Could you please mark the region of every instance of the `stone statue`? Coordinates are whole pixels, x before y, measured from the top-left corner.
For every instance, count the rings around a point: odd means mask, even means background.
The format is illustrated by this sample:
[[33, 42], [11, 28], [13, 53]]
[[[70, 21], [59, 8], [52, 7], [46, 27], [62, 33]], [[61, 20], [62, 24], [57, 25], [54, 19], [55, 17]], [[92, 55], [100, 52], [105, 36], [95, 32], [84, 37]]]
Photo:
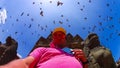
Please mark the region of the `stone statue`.
[[102, 46], [101, 46], [98, 35], [94, 33], [90, 33], [92, 34], [89, 34], [87, 38], [85, 39], [86, 40], [81, 43], [84, 45], [83, 51], [85, 52], [85, 53], [89, 62], [89, 67], [87, 68], [116, 68], [116, 64], [109, 49]]

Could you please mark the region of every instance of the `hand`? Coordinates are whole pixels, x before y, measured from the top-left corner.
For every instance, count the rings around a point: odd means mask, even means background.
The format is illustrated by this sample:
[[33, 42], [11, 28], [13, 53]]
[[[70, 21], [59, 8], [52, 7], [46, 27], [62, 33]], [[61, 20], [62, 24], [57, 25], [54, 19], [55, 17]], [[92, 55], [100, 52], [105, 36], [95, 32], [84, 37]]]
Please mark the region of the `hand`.
[[74, 54], [75, 58], [83, 63], [83, 68], [88, 68], [88, 64], [84, 64], [85, 61], [86, 63], [87, 59], [84, 53], [81, 49], [73, 49]]
[[73, 49], [74, 55], [76, 58], [77, 59], [82, 61], [83, 62], [87, 61], [86, 57], [84, 53], [81, 49]]

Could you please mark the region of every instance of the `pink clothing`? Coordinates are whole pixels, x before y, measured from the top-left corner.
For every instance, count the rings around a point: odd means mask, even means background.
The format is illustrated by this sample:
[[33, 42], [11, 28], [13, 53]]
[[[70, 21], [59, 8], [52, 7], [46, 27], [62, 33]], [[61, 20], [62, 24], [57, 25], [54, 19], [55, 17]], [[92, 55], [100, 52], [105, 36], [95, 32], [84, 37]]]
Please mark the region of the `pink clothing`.
[[36, 66], [36, 68], [83, 68], [82, 65], [82, 63], [77, 60], [74, 56], [67, 54], [60, 49], [52, 48], [47, 48], [41, 47], [36, 49], [29, 55], [32, 56], [37, 60], [38, 60], [38, 62]]
[[54, 46], [53, 42], [51, 42], [50, 45], [51, 48], [55, 48], [55, 44]]

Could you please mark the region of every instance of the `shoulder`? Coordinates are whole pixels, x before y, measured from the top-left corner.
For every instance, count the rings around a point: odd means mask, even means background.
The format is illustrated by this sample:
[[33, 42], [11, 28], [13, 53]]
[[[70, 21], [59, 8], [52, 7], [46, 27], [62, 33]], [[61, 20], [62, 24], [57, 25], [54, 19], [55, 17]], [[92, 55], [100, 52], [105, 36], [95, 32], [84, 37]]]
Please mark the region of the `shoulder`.
[[39, 47], [34, 50], [36, 50], [47, 49], [44, 47]]
[[44, 51], [48, 49], [48, 48], [43, 47], [39, 47], [33, 50], [34, 51]]
[[54, 50], [58, 50], [56, 48], [52, 48], [48, 47], [49, 48], [45, 47], [39, 47], [35, 49], [34, 48], [33, 52], [36, 51], [37, 51], [41, 52], [42, 50], [42, 52]]
[[42, 54], [46, 52], [46, 48], [44, 47], [39, 47], [35, 49], [29, 54], [29, 56], [38, 57], [42, 55]]

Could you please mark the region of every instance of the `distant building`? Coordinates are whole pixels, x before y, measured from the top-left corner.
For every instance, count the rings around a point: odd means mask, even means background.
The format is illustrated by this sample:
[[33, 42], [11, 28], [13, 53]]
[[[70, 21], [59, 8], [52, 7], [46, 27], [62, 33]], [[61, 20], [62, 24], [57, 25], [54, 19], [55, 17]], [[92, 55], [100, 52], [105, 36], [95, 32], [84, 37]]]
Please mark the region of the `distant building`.
[[[69, 33], [66, 35], [67, 43], [68, 47], [75, 49], [75, 48], [79, 49], [83, 49], [83, 45], [82, 47], [81, 43], [83, 40], [79, 35], [73, 36], [71, 36], [73, 35]], [[49, 47], [49, 44], [52, 40], [52, 34], [50, 33], [47, 38], [41, 37], [40, 38], [36, 43], [32, 50], [30, 52], [34, 50], [35, 48], [40, 47]]]

